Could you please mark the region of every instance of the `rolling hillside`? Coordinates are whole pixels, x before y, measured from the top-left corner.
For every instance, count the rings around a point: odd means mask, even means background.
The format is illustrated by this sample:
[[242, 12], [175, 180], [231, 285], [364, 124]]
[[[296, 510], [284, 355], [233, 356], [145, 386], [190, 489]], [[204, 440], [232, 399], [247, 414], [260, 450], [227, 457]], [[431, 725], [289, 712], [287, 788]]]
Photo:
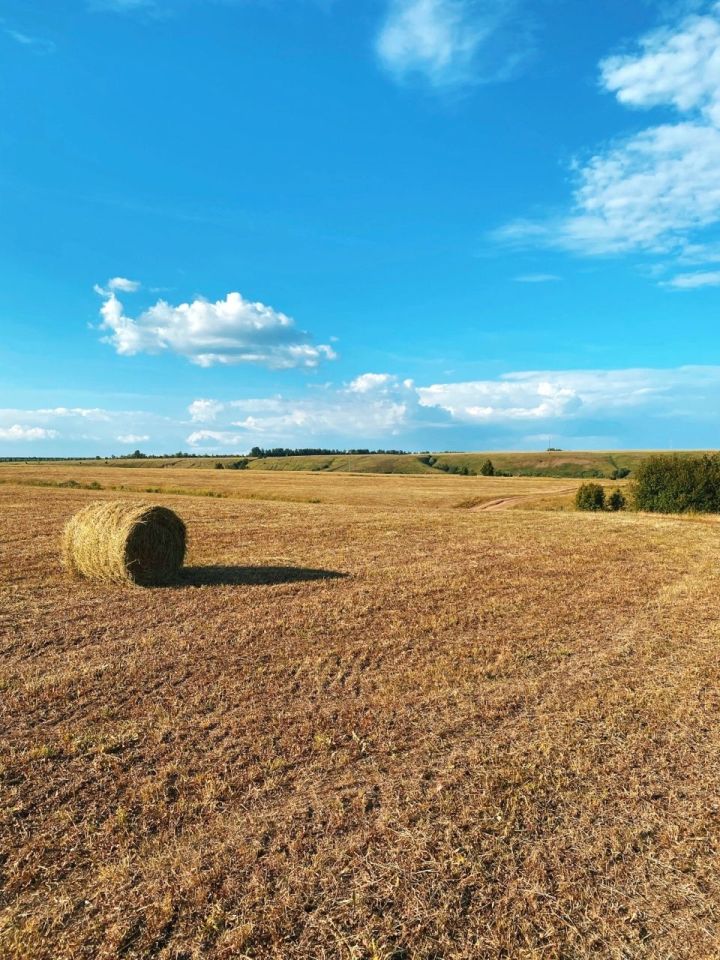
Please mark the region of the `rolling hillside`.
[[[210, 457], [121, 459], [67, 460], [57, 462], [65, 466], [108, 466], [126, 468], [161, 469], [170, 468], [215, 469], [217, 465], [232, 469], [237, 462], [247, 461], [246, 469], [261, 471], [296, 471], [339, 473], [422, 475], [436, 475], [465, 468], [471, 473], [479, 473], [484, 460], [491, 459], [496, 470], [517, 476], [540, 476], [566, 478], [604, 477], [611, 478], [616, 469], [633, 469], [653, 451], [591, 451], [555, 451], [551, 452], [469, 452], [465, 453], [333, 455], [274, 457], [252, 459], [243, 457]], [[680, 451], [679, 455], [691, 455], [697, 451]]]

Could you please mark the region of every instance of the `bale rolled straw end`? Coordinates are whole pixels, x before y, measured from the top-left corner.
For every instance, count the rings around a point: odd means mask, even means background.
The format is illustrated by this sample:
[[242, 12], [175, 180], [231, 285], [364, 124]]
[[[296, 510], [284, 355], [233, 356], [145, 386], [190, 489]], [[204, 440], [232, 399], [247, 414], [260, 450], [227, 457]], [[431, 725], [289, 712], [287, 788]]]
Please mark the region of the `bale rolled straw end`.
[[186, 545], [186, 530], [184, 522], [170, 509], [142, 502], [120, 500], [93, 502], [71, 518], [65, 528], [62, 543], [63, 565], [72, 575], [107, 582], [158, 585], [171, 582], [177, 578], [184, 561]]

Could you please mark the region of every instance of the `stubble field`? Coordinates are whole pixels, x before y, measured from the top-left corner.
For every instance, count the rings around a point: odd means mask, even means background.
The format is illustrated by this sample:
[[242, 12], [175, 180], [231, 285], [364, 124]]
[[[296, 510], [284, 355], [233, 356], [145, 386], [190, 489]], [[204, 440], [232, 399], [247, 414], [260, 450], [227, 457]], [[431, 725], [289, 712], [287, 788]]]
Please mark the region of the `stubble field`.
[[[450, 960], [456, 958], [704, 958], [716, 956], [720, 935], [719, 527], [713, 521], [569, 512], [574, 480], [283, 474], [166, 470], [160, 480], [109, 468], [0, 467], [0, 956], [9, 960], [104, 960], [108, 958], [345, 958], [355, 960]], [[138, 496], [173, 507], [189, 524], [190, 552], [184, 581], [170, 588], [142, 589], [69, 581], [58, 565], [58, 539], [65, 521], [89, 500]]]

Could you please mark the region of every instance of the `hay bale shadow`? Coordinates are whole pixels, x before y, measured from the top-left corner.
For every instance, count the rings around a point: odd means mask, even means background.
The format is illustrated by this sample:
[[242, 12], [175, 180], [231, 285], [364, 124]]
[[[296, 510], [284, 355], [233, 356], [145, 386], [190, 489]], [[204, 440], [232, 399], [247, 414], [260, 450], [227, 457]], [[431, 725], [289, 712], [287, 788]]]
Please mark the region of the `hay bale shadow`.
[[252, 566], [212, 565], [210, 566], [193, 566], [185, 567], [175, 583], [170, 585], [174, 587], [195, 586], [270, 585], [307, 581], [346, 578], [348, 574], [338, 571], [300, 567], [278, 566]]

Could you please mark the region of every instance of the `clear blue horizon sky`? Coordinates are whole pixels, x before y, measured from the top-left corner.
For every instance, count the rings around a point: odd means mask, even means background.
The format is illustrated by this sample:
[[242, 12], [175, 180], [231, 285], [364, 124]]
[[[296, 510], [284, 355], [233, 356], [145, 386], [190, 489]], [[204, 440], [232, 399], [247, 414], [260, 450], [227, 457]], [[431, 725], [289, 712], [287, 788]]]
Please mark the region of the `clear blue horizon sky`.
[[245, 451], [253, 445], [399, 447], [408, 449], [717, 448], [720, 369], [717, 315], [720, 266], [720, 6], [716, 3], [581, 3], [562, 0], [72, 0], [53, 5], [0, 1], [0, 248], [4, 294], [0, 308], [0, 456], [43, 456], [176, 451]]

